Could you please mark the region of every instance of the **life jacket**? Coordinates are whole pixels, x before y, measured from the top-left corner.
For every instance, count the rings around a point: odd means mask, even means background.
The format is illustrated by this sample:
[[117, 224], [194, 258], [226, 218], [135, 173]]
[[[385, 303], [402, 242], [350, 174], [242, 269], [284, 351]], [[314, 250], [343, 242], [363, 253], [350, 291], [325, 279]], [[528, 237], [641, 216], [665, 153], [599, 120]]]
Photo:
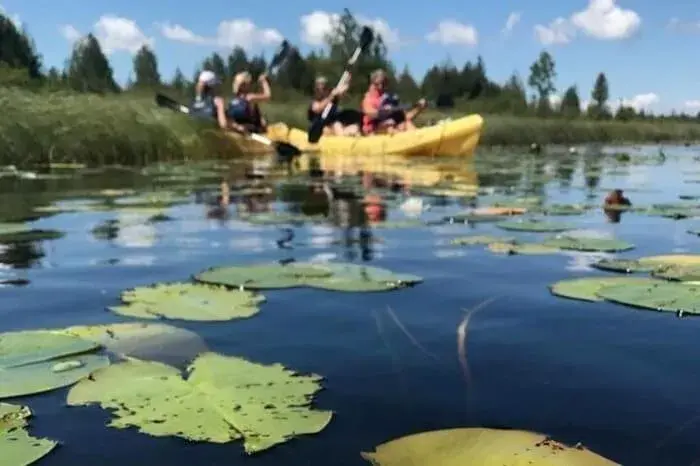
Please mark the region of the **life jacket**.
[[191, 115], [199, 118], [212, 119], [217, 119], [217, 111], [216, 107], [214, 103], [214, 96], [206, 94], [203, 96], [195, 99], [190, 106]]
[[385, 106], [398, 107], [400, 104], [400, 100], [397, 94], [389, 93], [385, 93], [382, 95], [381, 100], [381, 107]]
[[248, 100], [242, 97], [234, 97], [229, 103], [226, 112], [227, 117], [240, 124], [254, 124], [255, 115], [254, 109]]

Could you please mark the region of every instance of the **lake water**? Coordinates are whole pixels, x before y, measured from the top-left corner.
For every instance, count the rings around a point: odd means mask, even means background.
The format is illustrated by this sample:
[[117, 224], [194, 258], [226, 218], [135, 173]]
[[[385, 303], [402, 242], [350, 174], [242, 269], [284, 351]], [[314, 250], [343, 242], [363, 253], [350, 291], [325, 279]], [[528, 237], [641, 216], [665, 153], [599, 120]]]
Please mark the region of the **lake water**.
[[[319, 435], [301, 437], [253, 457], [246, 457], [239, 442], [221, 445], [193, 444], [174, 438], [153, 438], [133, 431], [104, 428], [109, 413], [97, 408], [65, 408], [66, 389], [15, 400], [33, 408], [32, 434], [60, 440], [63, 445], [39, 463], [48, 466], [79, 465], [324, 465], [343, 466], [364, 465], [359, 453], [404, 435], [430, 430], [474, 426], [501, 427], [543, 432], [568, 443], [579, 443], [623, 465], [700, 465], [700, 398], [699, 319], [636, 310], [618, 305], [572, 301], [552, 296], [547, 287], [556, 280], [607, 274], [589, 267], [591, 263], [607, 255], [576, 253], [512, 256], [497, 255], [481, 247], [453, 247], [448, 240], [469, 233], [506, 235], [489, 222], [472, 226], [458, 224], [373, 230], [374, 241], [368, 263], [395, 271], [420, 275], [426, 281], [414, 287], [383, 293], [337, 293], [307, 289], [270, 291], [257, 317], [222, 323], [167, 322], [197, 332], [212, 350], [262, 363], [279, 362], [292, 369], [325, 375], [324, 390], [317, 397], [316, 406], [336, 411], [330, 425]], [[0, 331], [126, 321], [106, 310], [126, 288], [187, 279], [193, 274], [213, 266], [285, 259], [306, 260], [363, 261], [361, 247], [336, 245], [340, 230], [329, 225], [296, 226], [290, 248], [277, 246], [286, 226], [254, 226], [237, 218], [234, 205], [228, 220], [207, 219], [207, 207], [192, 201], [167, 210], [173, 221], [153, 224], [135, 221], [111, 239], [96, 238], [90, 231], [103, 221], [127, 215], [114, 212], [72, 212], [38, 218], [32, 227], [59, 230], [67, 234], [58, 240], [2, 246], [0, 276], [28, 279], [28, 285], [0, 287]], [[579, 154], [534, 155], [480, 151], [473, 167], [454, 161], [458, 175], [479, 181], [479, 188], [509, 188], [512, 199], [541, 195], [549, 203], [600, 203], [610, 189], [621, 188], [635, 205], [678, 202], [679, 194], [700, 194], [697, 147], [665, 147], [665, 161], [657, 157], [658, 147], [630, 148], [632, 160], [626, 163], [592, 150]], [[620, 223], [610, 223], [598, 207], [580, 216], [561, 217], [583, 229], [633, 242], [637, 249], [616, 256], [633, 257], [675, 252], [697, 253], [700, 238], [686, 232], [700, 224], [696, 219], [676, 220], [634, 213], [623, 213]], [[85, 198], [90, 191], [108, 188], [150, 188], [153, 182], [125, 171], [61, 180], [0, 178], [4, 217], [17, 218], [56, 199]], [[496, 298], [472, 316], [468, 327], [467, 352], [471, 378], [466, 380], [457, 354], [457, 328], [468, 310]], [[427, 221], [464, 209], [455, 199], [433, 204], [421, 217]], [[405, 176], [412, 164], [424, 173], [431, 171], [429, 162], [406, 162], [402, 167]], [[392, 207], [387, 218], [397, 220], [407, 215]], [[498, 195], [481, 195], [479, 205], [486, 205]], [[275, 200], [271, 207], [283, 211], [291, 205]], [[542, 238], [544, 234], [515, 234], [523, 238]], [[449, 173], [446, 162], [439, 160], [440, 172]], [[179, 186], [172, 182], [159, 184], [164, 190]]]

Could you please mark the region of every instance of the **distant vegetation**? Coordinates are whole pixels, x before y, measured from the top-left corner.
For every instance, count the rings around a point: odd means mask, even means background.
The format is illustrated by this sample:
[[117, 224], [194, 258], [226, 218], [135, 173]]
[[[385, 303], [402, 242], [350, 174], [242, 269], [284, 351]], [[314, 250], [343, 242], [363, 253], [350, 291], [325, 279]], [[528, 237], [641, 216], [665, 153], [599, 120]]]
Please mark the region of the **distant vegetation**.
[[[98, 163], [109, 162], [134, 163], [171, 158], [210, 156], [211, 152], [232, 151], [230, 141], [184, 118], [156, 109], [151, 98], [158, 89], [186, 102], [192, 91], [192, 82], [178, 69], [171, 80], [160, 76], [156, 54], [145, 46], [133, 58], [133, 79], [122, 88], [116, 83], [111, 66], [95, 37], [90, 34], [77, 41], [64, 69], [43, 70], [41, 57], [26, 32], [18, 30], [9, 18], [0, 15], [0, 100], [4, 114], [12, 117], [0, 120], [0, 164], [69, 159]], [[378, 37], [368, 53], [362, 56], [355, 70], [349, 105], [357, 102], [366, 85], [366, 77], [372, 69], [382, 67], [389, 72], [403, 101], [410, 102], [423, 96], [444, 105], [438, 110], [427, 112], [424, 122], [478, 112], [487, 117], [483, 144], [506, 144], [647, 141], [677, 141], [700, 140], [700, 115], [652, 115], [624, 106], [613, 112], [609, 103], [609, 83], [604, 73], [597, 75], [589, 106], [584, 112], [576, 85], [566, 89], [560, 104], [553, 106], [550, 99], [556, 92], [556, 65], [550, 54], [542, 52], [530, 68], [527, 83], [533, 94], [530, 99], [522, 79], [515, 73], [506, 83], [498, 84], [488, 77], [482, 57], [459, 68], [450, 62], [434, 65], [419, 82], [406, 69], [399, 71], [390, 63], [382, 38]], [[307, 125], [304, 112], [315, 76], [323, 74], [334, 80], [341, 74], [344, 62], [357, 44], [359, 25], [351, 14], [345, 11], [334, 34], [328, 37], [328, 49], [303, 56], [295, 49], [273, 78], [274, 102], [264, 108], [269, 121], [282, 121], [301, 128]], [[242, 48], [234, 48], [227, 57], [215, 53], [203, 60], [201, 67], [213, 70], [230, 81], [233, 74], [246, 68], [255, 74], [265, 69], [266, 62], [263, 56], [248, 56]]]

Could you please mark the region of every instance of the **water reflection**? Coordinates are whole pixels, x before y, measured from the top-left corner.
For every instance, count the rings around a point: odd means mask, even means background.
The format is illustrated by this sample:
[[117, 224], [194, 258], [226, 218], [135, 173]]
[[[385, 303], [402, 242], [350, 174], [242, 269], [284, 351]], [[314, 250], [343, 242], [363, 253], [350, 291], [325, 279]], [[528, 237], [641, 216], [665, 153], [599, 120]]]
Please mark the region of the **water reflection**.
[[13, 269], [28, 269], [39, 265], [41, 261], [45, 256], [45, 252], [41, 241], [23, 241], [4, 244], [0, 244], [0, 264]]

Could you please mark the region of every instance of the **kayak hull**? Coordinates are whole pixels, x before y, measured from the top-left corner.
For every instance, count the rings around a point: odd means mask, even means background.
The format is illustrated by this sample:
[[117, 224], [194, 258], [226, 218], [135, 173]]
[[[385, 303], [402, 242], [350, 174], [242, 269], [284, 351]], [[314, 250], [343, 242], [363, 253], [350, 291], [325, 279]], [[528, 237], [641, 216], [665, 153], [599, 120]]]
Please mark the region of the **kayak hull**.
[[323, 136], [317, 144], [308, 144], [307, 132], [296, 128], [291, 128], [286, 136], [279, 134], [274, 135], [276, 140], [284, 140], [306, 152], [328, 155], [347, 154], [372, 156], [392, 154], [407, 156], [433, 156], [440, 155], [456, 157], [472, 157], [479, 142], [484, 122], [480, 115], [475, 114], [414, 130], [390, 135], [375, 135], [354, 137], [338, 136]]

